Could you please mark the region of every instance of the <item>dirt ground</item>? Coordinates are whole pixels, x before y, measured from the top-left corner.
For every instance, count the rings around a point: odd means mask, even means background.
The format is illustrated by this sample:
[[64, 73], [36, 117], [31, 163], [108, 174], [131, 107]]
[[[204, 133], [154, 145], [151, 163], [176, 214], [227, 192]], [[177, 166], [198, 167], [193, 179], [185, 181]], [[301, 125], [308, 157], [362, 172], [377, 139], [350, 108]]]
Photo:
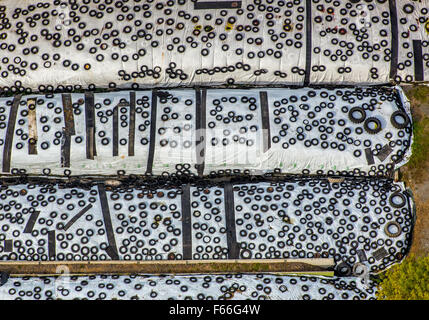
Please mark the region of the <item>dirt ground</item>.
[[411, 249], [411, 253], [420, 256], [425, 256], [429, 254], [429, 86], [408, 86], [403, 88], [411, 103], [414, 126], [414, 138], [417, 143], [413, 144], [413, 155], [410, 161], [407, 165], [400, 169], [400, 177], [412, 191], [415, 198], [417, 219], [414, 229]]

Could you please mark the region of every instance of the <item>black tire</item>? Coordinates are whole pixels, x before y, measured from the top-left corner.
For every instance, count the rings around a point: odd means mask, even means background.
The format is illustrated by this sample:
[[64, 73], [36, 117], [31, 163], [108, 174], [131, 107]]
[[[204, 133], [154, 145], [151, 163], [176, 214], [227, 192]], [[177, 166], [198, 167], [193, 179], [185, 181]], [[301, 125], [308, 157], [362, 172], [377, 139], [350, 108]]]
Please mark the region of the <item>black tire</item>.
[[347, 277], [352, 275], [352, 268], [347, 263], [343, 262], [341, 262], [336, 268], [335, 270], [337, 275], [343, 277]]
[[405, 4], [403, 7], [403, 11], [407, 14], [411, 14], [414, 10], [414, 6], [411, 4]]
[[240, 252], [240, 258], [243, 259], [251, 259], [252, 257], [252, 252], [248, 249], [242, 249]]
[[364, 270], [363, 270], [360, 272], [358, 272], [359, 268], [365, 268], [365, 265], [362, 263], [358, 262], [353, 265], [352, 272], [354, 276], [358, 277], [364, 274]]
[[[375, 134], [379, 133], [382, 129], [381, 123], [380, 120], [374, 117], [371, 117], [366, 119], [364, 125], [364, 129], [370, 134]], [[375, 126], [375, 128], [374, 129], [370, 127], [370, 125], [372, 122]]]
[[[396, 208], [400, 208], [404, 206], [406, 202], [406, 198], [403, 194], [399, 192], [394, 192], [389, 198], [389, 203], [392, 207]], [[400, 198], [401, 200], [399, 203], [392, 200], [395, 198]]]
[[[351, 108], [348, 114], [348, 117], [350, 121], [356, 124], [361, 123], [366, 119], [366, 112], [363, 108], [359, 107], [354, 107], [352, 108]], [[356, 114], [359, 114], [358, 118], [357, 116], [356, 118]]]
[[[407, 127], [409, 123], [409, 119], [406, 113], [399, 110], [396, 110], [391, 116], [390, 120], [393, 126], [397, 129], [403, 129]], [[402, 122], [398, 122], [397, 119], [398, 117], [402, 118], [403, 121]]]
[[7, 282], [9, 278], [9, 274], [5, 272], [0, 272], [0, 286], [2, 286]]
[[[387, 236], [394, 238], [399, 236], [402, 232], [402, 230], [400, 224], [395, 221], [389, 221], [385, 226], [384, 231]], [[392, 226], [394, 226], [398, 229], [397, 230], [396, 232], [392, 232], [388, 229]]]

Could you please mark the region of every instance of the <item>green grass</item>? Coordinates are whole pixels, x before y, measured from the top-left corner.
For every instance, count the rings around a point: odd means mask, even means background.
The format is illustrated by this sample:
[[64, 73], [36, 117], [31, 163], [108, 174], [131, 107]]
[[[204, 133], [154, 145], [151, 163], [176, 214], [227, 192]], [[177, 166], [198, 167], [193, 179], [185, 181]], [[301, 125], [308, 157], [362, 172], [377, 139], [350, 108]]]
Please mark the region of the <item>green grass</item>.
[[407, 166], [410, 171], [412, 178], [418, 178], [423, 172], [422, 171], [426, 169], [427, 162], [429, 159], [429, 117], [424, 117], [419, 121], [413, 123], [414, 140], [412, 146], [412, 155], [409, 161]]
[[421, 85], [423, 86], [415, 86], [407, 92], [407, 96], [411, 98], [413, 98], [417, 100], [421, 103], [429, 103], [429, 86], [425, 86]]

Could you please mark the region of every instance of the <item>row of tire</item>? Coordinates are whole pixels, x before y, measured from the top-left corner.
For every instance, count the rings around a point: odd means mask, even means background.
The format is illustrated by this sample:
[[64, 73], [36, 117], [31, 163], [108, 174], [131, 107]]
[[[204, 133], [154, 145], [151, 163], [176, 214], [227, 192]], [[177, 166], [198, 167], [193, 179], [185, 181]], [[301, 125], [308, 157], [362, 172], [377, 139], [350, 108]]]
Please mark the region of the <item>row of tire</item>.
[[178, 275], [156, 276], [134, 275], [127, 276], [111, 275], [86, 276], [34, 277], [10, 278], [0, 289], [0, 300], [70, 300], [74, 299], [85, 300], [110, 300], [114, 299], [133, 300], [241, 300], [249, 299], [256, 300], [374, 300], [376, 292], [375, 283], [369, 280], [365, 283], [364, 278], [327, 278], [312, 276], [285, 276], [266, 274], [228, 274], [210, 275]]
[[[144, 91], [124, 91], [93, 94], [93, 123], [89, 124], [92, 97], [82, 93], [29, 96], [22, 96], [18, 103], [16, 97], [0, 98], [0, 161], [3, 173], [15, 175], [25, 174], [49, 176], [152, 174], [159, 175], [170, 174], [192, 176], [226, 172], [247, 172], [254, 175], [278, 170], [283, 173], [316, 175], [344, 173], [350, 175], [389, 175], [395, 169], [406, 163], [411, 153], [412, 125], [408, 102], [400, 87], [359, 87], [331, 89], [298, 89], [254, 88], [250, 90], [231, 90], [209, 89], [203, 92], [192, 90]], [[17, 104], [17, 117], [13, 119], [10, 108]], [[94, 127], [93, 136], [87, 132]], [[14, 126], [14, 131], [9, 133], [9, 128]], [[69, 138], [69, 148], [64, 147]], [[5, 141], [12, 141], [10, 148]]]
[[[428, 10], [424, 2], [410, 2], [405, 0], [381, 1], [313, 0], [308, 8], [305, 1], [273, 1], [266, 3], [250, 0], [242, 1], [242, 8], [194, 10], [195, 1], [159, 3], [155, 1], [132, 4], [125, 1], [110, 1], [106, 4], [92, 1], [70, 3], [58, 0], [38, 1], [28, 4], [10, 0], [2, 2], [0, 9], [1, 65], [1, 86], [4, 91], [13, 92], [24, 91], [29, 88], [41, 91], [57, 88], [88, 89], [129, 85], [135, 88], [141, 85], [161, 86], [207, 84], [243, 84], [266, 83], [276, 84], [331, 83], [388, 83], [391, 79], [400, 82], [423, 81], [429, 74], [428, 29]], [[62, 80], [58, 79], [57, 74], [63, 74]], [[45, 76], [37, 77], [41, 70]], [[189, 65], [186, 60], [195, 62]]]
[[[293, 182], [249, 183], [233, 185], [232, 191], [227, 191], [227, 185], [190, 186], [188, 201], [184, 195], [184, 188], [158, 189], [154, 190], [143, 187], [109, 189], [106, 193], [107, 204], [103, 204], [100, 186], [94, 186], [88, 189], [66, 188], [60, 185], [44, 184], [13, 185], [1, 187], [0, 203], [0, 256], [2, 260], [30, 260], [34, 261], [53, 260], [105, 260], [116, 259], [109, 252], [114, 247], [120, 260], [215, 259], [236, 258], [240, 259], [311, 258], [334, 258], [340, 274], [350, 277], [363, 264], [371, 273], [378, 272], [399, 261], [407, 254], [414, 222], [413, 202], [401, 183], [393, 183], [388, 180], [365, 180], [347, 179], [342, 182], [331, 183], [325, 179], [308, 179], [300, 178]], [[185, 255], [185, 248], [190, 248], [190, 256]], [[238, 253], [233, 253], [235, 244], [239, 247]], [[109, 219], [112, 227], [106, 224]]]

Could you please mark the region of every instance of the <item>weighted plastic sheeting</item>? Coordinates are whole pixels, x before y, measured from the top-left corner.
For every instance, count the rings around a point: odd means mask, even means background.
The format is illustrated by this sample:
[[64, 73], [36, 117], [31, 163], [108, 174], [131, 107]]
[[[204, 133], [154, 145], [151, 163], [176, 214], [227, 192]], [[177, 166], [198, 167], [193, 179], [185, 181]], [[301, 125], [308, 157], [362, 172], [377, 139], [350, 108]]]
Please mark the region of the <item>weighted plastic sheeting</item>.
[[258, 5], [249, 0], [243, 1], [241, 9], [217, 9], [195, 10], [193, 1], [168, 4], [158, 2], [136, 3], [84, 4], [80, 2], [5, 0], [0, 3], [1, 29], [0, 88], [14, 92], [28, 88], [41, 91], [70, 86], [69, 88], [120, 87], [186, 86], [202, 84], [212, 85], [237, 84], [250, 85], [365, 84], [381, 84], [392, 80], [410, 82], [427, 80], [429, 76], [428, 15], [426, 3], [401, 0], [377, 1], [352, 3], [348, 1], [292, 1]]
[[45, 300], [60, 299], [64, 300], [81, 299], [93, 299], [110, 300], [114, 299], [131, 300], [166, 300], [170, 298], [177, 300], [183, 300], [187, 298], [208, 300], [213, 299], [236, 299], [243, 300], [247, 299], [294, 300], [322, 299], [337, 300], [375, 300], [376, 284], [370, 280], [366, 283], [360, 278], [350, 278], [346, 279], [309, 276], [279, 276], [266, 274], [208, 275], [201, 275], [169, 275], [161, 276], [141, 275], [119, 276], [106, 275], [90, 276], [35, 277], [15, 278], [0, 288], [0, 299], [5, 300], [21, 299], [26, 300]]
[[393, 183], [389, 180], [377, 179], [367, 180], [347, 179], [340, 183], [332, 183], [325, 179], [301, 179], [290, 181], [209, 185], [203, 186], [191, 185], [171, 188], [125, 187], [112, 189], [98, 185], [82, 189], [60, 184], [21, 184], [2, 187], [0, 198], [0, 256], [2, 260], [36, 261], [57, 260], [79, 261], [96, 260], [164, 260], [251, 259], [334, 258], [336, 266], [347, 263], [351, 271], [352, 266], [362, 263], [369, 273], [376, 273], [402, 260], [411, 242], [411, 235], [414, 222], [412, 210], [413, 201], [405, 191], [403, 183]]
[[[386, 174], [406, 163], [411, 155], [412, 126], [409, 102], [399, 87], [361, 87], [355, 88], [321, 89], [302, 88], [298, 89], [263, 88], [245, 89], [208, 89], [196, 90], [186, 89], [143, 91], [121, 91], [117, 92], [29, 95], [0, 98], [0, 162], [3, 174], [66, 175], [82, 175], [151, 174], [173, 173], [207, 175], [214, 171], [235, 170], [257, 174], [272, 172], [277, 168], [283, 173], [330, 174], [346, 173], [353, 174]], [[357, 119], [352, 107], [366, 115]], [[394, 113], [400, 116], [392, 123]], [[369, 132], [371, 124], [378, 127]], [[371, 119], [379, 121], [373, 124]]]

